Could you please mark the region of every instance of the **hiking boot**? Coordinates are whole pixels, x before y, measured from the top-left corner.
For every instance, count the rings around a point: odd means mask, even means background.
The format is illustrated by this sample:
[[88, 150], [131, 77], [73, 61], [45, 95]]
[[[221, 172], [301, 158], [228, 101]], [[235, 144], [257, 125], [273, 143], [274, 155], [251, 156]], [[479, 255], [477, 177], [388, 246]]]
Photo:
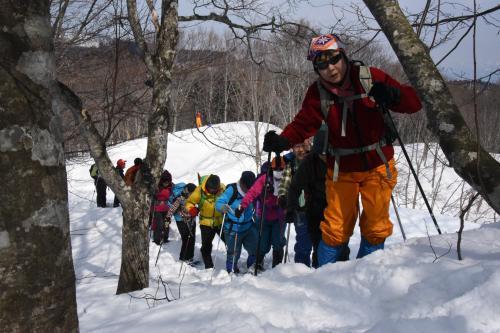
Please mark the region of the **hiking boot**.
[[214, 266], [212, 259], [210, 254], [202, 254], [202, 258], [205, 265], [205, 269], [213, 268]]
[[282, 262], [284, 253], [282, 249], [281, 250], [273, 251], [272, 267], [274, 268], [274, 267], [278, 265]]
[[[265, 270], [265, 269], [262, 263], [258, 264], [257, 265], [257, 272], [264, 272]], [[255, 264], [254, 264], [249, 267], [248, 266], [248, 271], [249, 273], [253, 273], [255, 270]]]

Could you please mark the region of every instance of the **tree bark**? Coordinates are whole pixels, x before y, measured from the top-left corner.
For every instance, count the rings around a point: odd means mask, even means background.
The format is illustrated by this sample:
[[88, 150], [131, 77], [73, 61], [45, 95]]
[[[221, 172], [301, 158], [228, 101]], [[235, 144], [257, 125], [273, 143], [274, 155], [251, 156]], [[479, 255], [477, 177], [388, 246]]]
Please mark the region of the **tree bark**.
[[477, 142], [476, 137], [467, 126], [456, 105], [446, 84], [431, 58], [424, 43], [417, 36], [395, 0], [363, 0], [384, 32], [401, 63], [411, 83], [415, 87], [425, 106], [429, 129], [439, 138], [439, 143], [450, 164], [458, 175], [483, 197], [496, 212], [500, 214], [500, 164]]
[[117, 290], [117, 294], [120, 294], [149, 287], [149, 251], [148, 220], [149, 212], [147, 202], [149, 202], [149, 192], [140, 190], [135, 202], [127, 203], [123, 210], [122, 245], [122, 259]]
[[3, 177], [0, 201], [0, 330], [8, 332], [78, 332], [78, 320], [76, 304], [75, 279], [70, 241], [67, 185], [60, 115], [60, 101], [56, 98], [55, 64], [49, 15], [49, 2], [41, 0], [27, 1], [0, 1], [0, 20], [2, 27], [0, 34], [0, 165]]

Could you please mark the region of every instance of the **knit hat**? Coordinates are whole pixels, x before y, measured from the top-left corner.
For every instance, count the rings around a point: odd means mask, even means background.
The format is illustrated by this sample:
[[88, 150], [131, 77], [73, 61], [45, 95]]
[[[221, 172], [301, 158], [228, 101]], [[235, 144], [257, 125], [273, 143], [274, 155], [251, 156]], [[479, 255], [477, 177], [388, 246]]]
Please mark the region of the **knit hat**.
[[205, 188], [210, 192], [216, 192], [220, 187], [220, 180], [219, 176], [215, 175], [210, 175], [207, 180], [205, 184]]
[[192, 183], [188, 183], [185, 187], [189, 193], [191, 193], [196, 189], [196, 185]]
[[267, 173], [268, 169], [269, 169], [270, 163], [266, 161], [266, 162], [263, 163], [260, 168], [260, 174], [264, 174]]
[[192, 183], [189, 183], [185, 185], [182, 191], [182, 196], [185, 198], [189, 197], [190, 194], [196, 189], [196, 185]]
[[168, 170], [164, 170], [162, 174], [161, 173], [160, 181], [163, 182], [172, 182], [172, 177]]
[[134, 161], [134, 165], [139, 165], [143, 163], [142, 159], [140, 158], [135, 158]]
[[256, 178], [255, 174], [251, 171], [243, 171], [240, 178], [240, 184], [244, 185], [248, 190], [254, 183]]

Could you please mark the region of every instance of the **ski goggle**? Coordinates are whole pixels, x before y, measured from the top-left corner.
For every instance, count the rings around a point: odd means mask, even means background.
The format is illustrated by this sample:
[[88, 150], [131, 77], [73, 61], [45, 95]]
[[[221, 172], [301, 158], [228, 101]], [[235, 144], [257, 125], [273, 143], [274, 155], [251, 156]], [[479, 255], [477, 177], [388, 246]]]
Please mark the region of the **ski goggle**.
[[342, 57], [342, 53], [340, 52], [335, 53], [334, 51], [325, 51], [327, 52], [323, 52], [314, 59], [314, 65], [317, 69], [322, 70], [326, 69], [330, 64], [334, 65], [340, 61]]

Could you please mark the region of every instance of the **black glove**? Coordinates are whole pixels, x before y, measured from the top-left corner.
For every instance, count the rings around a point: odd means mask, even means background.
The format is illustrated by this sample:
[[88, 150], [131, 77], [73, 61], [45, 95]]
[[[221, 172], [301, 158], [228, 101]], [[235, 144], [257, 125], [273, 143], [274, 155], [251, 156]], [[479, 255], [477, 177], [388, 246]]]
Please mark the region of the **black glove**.
[[284, 195], [278, 197], [278, 203], [279, 207], [284, 208], [286, 208], [287, 204], [287, 200], [286, 196], [282, 196]]
[[297, 219], [297, 215], [296, 211], [292, 210], [288, 211], [287, 212], [285, 218], [285, 222], [288, 223], [295, 223]]
[[238, 207], [235, 211], [235, 217], [239, 219], [241, 216], [244, 210], [240, 207]]
[[368, 95], [374, 98], [377, 104], [384, 107], [391, 107], [399, 103], [401, 94], [399, 89], [386, 84], [381, 82], [374, 82], [372, 87]]
[[288, 139], [284, 137], [279, 135], [274, 131], [269, 131], [264, 135], [263, 150], [267, 152], [274, 152], [278, 154], [282, 152], [283, 151], [288, 149], [289, 145]]

